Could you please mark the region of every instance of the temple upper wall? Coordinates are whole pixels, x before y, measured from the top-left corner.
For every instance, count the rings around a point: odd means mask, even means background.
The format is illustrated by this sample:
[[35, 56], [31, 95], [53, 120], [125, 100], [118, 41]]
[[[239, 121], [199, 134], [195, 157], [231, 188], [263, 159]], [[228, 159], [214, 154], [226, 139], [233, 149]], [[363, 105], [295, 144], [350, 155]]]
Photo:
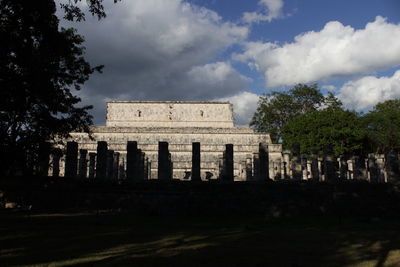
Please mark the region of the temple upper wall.
[[178, 127], [204, 127], [229, 128], [234, 127], [232, 105], [228, 102], [166, 102], [142, 102], [131, 101], [127, 102], [107, 102], [107, 111], [106, 126], [117, 127], [169, 127], [173, 128]]

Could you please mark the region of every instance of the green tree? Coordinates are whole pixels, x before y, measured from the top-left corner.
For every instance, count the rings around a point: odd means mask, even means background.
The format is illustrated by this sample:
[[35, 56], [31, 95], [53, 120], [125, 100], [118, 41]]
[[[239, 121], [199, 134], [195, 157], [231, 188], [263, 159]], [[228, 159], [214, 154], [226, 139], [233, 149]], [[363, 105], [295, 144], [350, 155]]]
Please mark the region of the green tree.
[[372, 151], [379, 153], [387, 153], [392, 150], [399, 151], [400, 149], [400, 99], [396, 99], [394, 100], [388, 100], [384, 102], [380, 103], [375, 106], [372, 111], [365, 115], [363, 119], [365, 126], [367, 130], [368, 138], [370, 140], [370, 144], [372, 144]]
[[6, 156], [1, 160], [2, 170], [10, 171], [14, 167], [21, 168], [21, 164], [25, 163], [28, 151], [34, 155], [40, 144], [47, 140], [61, 136], [65, 136], [72, 130], [83, 130], [88, 131], [88, 127], [92, 122], [92, 118], [87, 112], [92, 106], [76, 107], [81, 99], [73, 94], [73, 90], [78, 90], [94, 71], [100, 71], [101, 67], [92, 67], [84, 58], [83, 38], [73, 29], [59, 28], [59, 21], [55, 14], [56, 6], [53, 0], [30, 1], [22, 0], [1, 0], [0, 5], [0, 146], [0, 151]]
[[316, 110], [324, 104], [325, 99], [321, 92], [318, 89], [316, 84], [310, 86], [302, 84], [298, 84], [287, 92], [282, 92], [274, 91], [271, 93], [260, 97], [257, 109], [249, 125], [259, 132], [266, 132], [270, 133], [271, 137], [274, 142], [279, 142], [282, 136], [281, 132], [283, 127], [293, 118], [298, 115], [308, 113]]
[[[66, 2], [62, 3], [60, 3], [60, 7], [64, 10], [64, 18], [71, 21], [76, 20], [76, 21], [80, 21], [85, 20], [85, 14], [79, 6], [78, 3], [84, 1], [82, 0], [67, 0]], [[93, 15], [98, 17], [98, 19], [101, 19], [106, 17], [106, 13], [105, 13], [103, 4], [103, 0], [85, 0], [86, 3], [88, 7], [88, 11]], [[115, 3], [121, 0], [113, 0], [114, 2]]]
[[365, 130], [361, 120], [356, 113], [344, 110], [340, 107], [334, 105], [322, 110], [316, 110], [309, 113], [299, 115], [290, 120], [284, 128], [282, 132], [283, 140], [283, 146], [287, 148], [291, 146], [294, 142], [300, 143], [301, 153], [310, 154], [312, 150], [322, 151], [325, 145], [332, 145], [335, 155], [348, 155], [354, 152], [360, 152], [363, 148], [365, 137]]

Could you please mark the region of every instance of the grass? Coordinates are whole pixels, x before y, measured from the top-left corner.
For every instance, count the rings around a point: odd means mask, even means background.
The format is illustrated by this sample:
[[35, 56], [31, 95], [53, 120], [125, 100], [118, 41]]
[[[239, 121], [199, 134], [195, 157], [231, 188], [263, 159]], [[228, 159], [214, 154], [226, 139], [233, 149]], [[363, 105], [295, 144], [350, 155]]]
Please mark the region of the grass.
[[270, 220], [263, 218], [204, 217], [200, 218], [190, 217], [137, 217], [133, 214], [42, 214], [4, 213], [0, 216], [0, 266], [82, 266], [86, 265], [125, 266], [378, 266], [400, 266], [400, 243], [399, 222], [394, 220], [367, 220], [353, 219], [339, 220], [335, 218], [306, 218]]

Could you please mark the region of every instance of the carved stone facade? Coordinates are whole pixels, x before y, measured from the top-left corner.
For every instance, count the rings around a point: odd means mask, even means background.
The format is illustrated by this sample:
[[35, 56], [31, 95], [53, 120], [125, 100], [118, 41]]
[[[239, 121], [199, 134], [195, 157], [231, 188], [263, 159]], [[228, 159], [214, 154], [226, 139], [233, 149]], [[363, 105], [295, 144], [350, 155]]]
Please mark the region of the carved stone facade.
[[249, 176], [245, 167], [252, 163], [255, 154], [259, 153], [260, 142], [268, 147], [268, 155], [270, 178], [274, 178], [274, 162], [281, 162], [281, 144], [272, 144], [269, 134], [255, 133], [250, 127], [234, 127], [232, 104], [225, 102], [108, 102], [106, 126], [95, 126], [91, 128], [94, 140], [90, 139], [86, 133], [71, 133], [71, 141], [76, 141], [81, 149], [86, 149], [90, 153], [96, 152], [97, 146], [97, 141], [106, 141], [109, 149], [119, 153], [119, 161], [122, 168], [126, 167], [126, 151], [127, 141], [137, 141], [137, 146], [147, 156], [150, 168], [149, 179], [157, 179], [158, 157], [158, 142], [168, 142], [173, 166], [173, 179], [185, 179], [192, 166], [192, 142], [200, 142], [200, 153], [201, 180], [219, 178], [220, 164], [226, 144], [233, 144], [234, 154], [234, 172], [235, 180], [246, 180]]

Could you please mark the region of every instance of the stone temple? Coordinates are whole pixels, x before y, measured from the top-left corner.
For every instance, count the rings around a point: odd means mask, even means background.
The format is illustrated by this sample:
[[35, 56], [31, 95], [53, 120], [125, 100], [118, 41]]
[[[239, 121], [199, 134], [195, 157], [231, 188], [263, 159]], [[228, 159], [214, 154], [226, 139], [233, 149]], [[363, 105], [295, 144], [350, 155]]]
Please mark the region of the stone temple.
[[[221, 162], [226, 144], [233, 144], [234, 154], [234, 181], [248, 180], [255, 175], [249, 173], [249, 164], [251, 171], [258, 155], [261, 144], [268, 149], [268, 155], [270, 178], [274, 177], [274, 166], [278, 161], [280, 167], [282, 149], [280, 144], [272, 144], [269, 134], [263, 133], [255, 133], [250, 127], [239, 127], [234, 125], [233, 106], [228, 102], [179, 102], [175, 101], [155, 102], [133, 101], [113, 101], [107, 103], [106, 126], [91, 126], [92, 138], [89, 138], [88, 134], [75, 132], [71, 134], [71, 138], [67, 141], [74, 141], [78, 143], [79, 149], [85, 149], [90, 153], [96, 152], [98, 141], [107, 141], [108, 149], [119, 153], [119, 169], [126, 170], [126, 150], [128, 141], [136, 141], [139, 149], [146, 155], [148, 166], [148, 179], [157, 179], [158, 161], [158, 148], [159, 142], [168, 142], [173, 166], [173, 179], [189, 179], [192, 165], [192, 142], [200, 142], [201, 160], [200, 166], [202, 180], [218, 178], [221, 168]], [[123, 172], [119, 172], [122, 178]]]

